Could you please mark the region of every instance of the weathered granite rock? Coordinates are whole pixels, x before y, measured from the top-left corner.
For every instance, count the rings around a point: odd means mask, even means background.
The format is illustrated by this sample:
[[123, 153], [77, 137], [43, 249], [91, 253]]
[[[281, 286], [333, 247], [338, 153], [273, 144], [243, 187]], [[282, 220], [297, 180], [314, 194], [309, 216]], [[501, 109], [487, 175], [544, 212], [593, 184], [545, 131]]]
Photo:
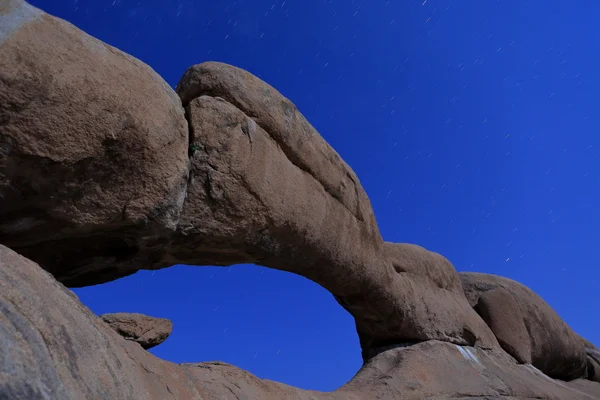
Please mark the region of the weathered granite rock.
[[164, 342], [172, 332], [172, 323], [169, 319], [152, 317], [143, 314], [133, 313], [111, 313], [101, 315], [100, 318], [125, 339], [134, 341], [138, 343], [145, 349], [149, 349], [158, 345]]
[[600, 361], [597, 360], [597, 358], [592, 356], [588, 354], [587, 357], [587, 364], [588, 372], [587, 379], [592, 380], [590, 381], [600, 382]]
[[588, 379], [596, 382], [600, 382], [600, 351], [597, 347], [587, 340], [582, 338], [584, 345], [586, 354], [588, 371]]
[[[491, 348], [498, 345], [492, 333], [466, 301], [455, 269], [446, 259], [416, 246], [384, 243], [376, 229], [371, 224], [372, 211], [365, 196], [359, 196], [370, 218], [358, 217], [327, 191], [320, 176], [313, 176], [293, 163], [294, 155], [286, 155], [274, 137], [247, 115], [259, 114], [255, 109], [241, 110], [224, 99], [238, 96], [237, 92], [213, 92], [217, 97], [203, 95], [192, 100], [186, 107], [194, 150], [187, 198], [181, 213], [180, 235], [171, 242], [168, 264], [223, 265], [254, 263], [303, 275], [325, 287], [355, 318], [363, 349], [363, 357], [368, 360], [369, 348], [391, 343], [437, 339], [464, 345], [476, 345]], [[219, 63], [205, 63], [191, 68], [203, 77], [207, 69], [217, 88], [244, 88], [280, 98], [274, 104], [289, 102], [266, 84], [243, 70]], [[316, 164], [338, 159], [335, 153], [314, 130], [308, 135], [309, 126], [295, 130], [302, 143], [329, 156], [311, 162]], [[354, 185], [351, 195], [365, 192], [346, 164], [331, 164], [328, 169], [345, 168]], [[188, 70], [182, 81], [202, 85], [201, 79]], [[410, 270], [411, 258], [423, 259]], [[269, 112], [278, 113], [278, 109], [273, 106]], [[298, 150], [290, 146], [290, 154]]]
[[475, 306], [482, 294], [497, 288], [504, 288], [516, 301], [523, 316], [523, 321], [527, 330], [531, 347], [532, 364], [549, 376], [559, 379], [568, 380], [576, 379], [586, 375], [587, 362], [584, 345], [580, 338], [544, 300], [530, 289], [519, 283], [510, 279], [494, 275], [478, 273], [459, 273], [466, 296], [471, 305]]
[[508, 291], [500, 287], [487, 291], [481, 294], [475, 307], [478, 312], [491, 329], [500, 343], [501, 347], [521, 363], [532, 364], [531, 345], [528, 332], [524, 322], [524, 318], [517, 302]]
[[[270, 86], [242, 69], [218, 63], [204, 63], [188, 69], [174, 93], [150, 67], [19, 0], [0, 1], [0, 242], [37, 262], [46, 270], [0, 245], [0, 398], [216, 399], [231, 395], [243, 399], [445, 399], [450, 398], [591, 399], [600, 397], [600, 385], [591, 380], [595, 348], [585, 344], [533, 291], [507, 280], [458, 275], [449, 260], [418, 246], [383, 242], [369, 200], [356, 175], [289, 101]], [[253, 263], [300, 274], [324, 286], [355, 319], [366, 363], [353, 380], [332, 394], [306, 391], [257, 378], [232, 366], [216, 363], [178, 366], [158, 359], [123, 337], [86, 309], [62, 283], [73, 287], [106, 282], [145, 268], [163, 268], [176, 263], [222, 265]], [[517, 302], [531, 346], [532, 365], [520, 365], [499, 346], [496, 336], [506, 345], [514, 339], [491, 323], [500, 317], [492, 290], [502, 286]], [[483, 294], [482, 307], [487, 307], [489, 327], [473, 309]], [[513, 353], [527, 362], [526, 348]], [[566, 384], [549, 377], [574, 380]]]
[[530, 365], [520, 365], [501, 350], [490, 350], [435, 341], [380, 348], [350, 382], [331, 393], [303, 390], [267, 380], [262, 380], [233, 366], [218, 362], [179, 365], [159, 359], [134, 342], [124, 339], [83, 305], [75, 295], [36, 264], [4, 246], [0, 246], [0, 399], [47, 399], [68, 400], [91, 399], [130, 399], [161, 400], [167, 398], [197, 400], [222, 399], [232, 395], [241, 400], [358, 400], [487, 399], [595, 400], [600, 397], [600, 384], [587, 380], [578, 380], [567, 383], [551, 379]]
[[180, 100], [163, 79], [144, 63], [88, 35], [66, 22], [48, 15], [20, 0], [3, 1], [0, 17], [0, 242], [12, 246], [42, 265], [67, 285], [100, 283], [133, 273], [154, 253], [164, 233], [176, 229], [185, 195], [188, 175], [188, 130]]
[[[243, 394], [248, 399], [310, 399], [312, 393], [274, 382], [262, 381], [250, 374], [235, 367], [218, 363], [203, 363], [196, 366], [182, 366], [158, 359], [133, 341], [126, 340], [83, 305], [76, 296], [35, 263], [0, 245], [0, 368], [0, 399], [21, 400], [42, 400], [118, 399], [139, 400], [186, 399], [195, 400], [221, 399], [236, 392], [241, 400]], [[332, 396], [325, 394], [324, 399], [342, 399], [342, 396]]]
[[[442, 288], [417, 267], [410, 274], [393, 268], [394, 258], [381, 238], [368, 197], [353, 171], [294, 107], [292, 103], [267, 84], [244, 70], [219, 63], [206, 63], [189, 68], [178, 87], [190, 121], [189, 145], [183, 108], [165, 83], [144, 64], [90, 37], [69, 24], [46, 15], [21, 2], [14, 2], [9, 17], [19, 21], [1, 44], [2, 97], [0, 143], [8, 143], [0, 156], [0, 241], [36, 261], [69, 287], [99, 283], [132, 273], [140, 268], [163, 268], [174, 264], [223, 265], [254, 263], [297, 273], [325, 286], [355, 318], [366, 359], [371, 348], [390, 343], [436, 339], [463, 345], [475, 344], [487, 348], [499, 347], [494, 336], [467, 303], [456, 285], [451, 292]], [[442, 272], [458, 283], [454, 268], [446, 260]], [[56, 69], [55, 78], [46, 76]]]

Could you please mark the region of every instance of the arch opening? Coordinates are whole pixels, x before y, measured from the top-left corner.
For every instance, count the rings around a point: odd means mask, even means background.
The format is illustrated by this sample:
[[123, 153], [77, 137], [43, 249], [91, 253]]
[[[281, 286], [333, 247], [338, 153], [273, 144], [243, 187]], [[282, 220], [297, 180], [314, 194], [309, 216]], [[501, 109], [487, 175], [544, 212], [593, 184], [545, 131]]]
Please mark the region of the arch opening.
[[228, 363], [251, 373], [262, 379], [267, 379], [310, 390], [332, 391], [347, 383], [355, 375], [362, 365], [360, 346], [352, 315], [345, 311], [327, 290], [308, 279], [296, 274], [250, 264], [240, 264], [228, 267], [203, 267], [180, 265], [154, 271], [142, 270], [132, 275], [104, 284], [73, 289], [83, 303], [97, 314], [128, 312], [169, 319], [173, 324], [172, 332], [167, 341], [147, 351], [162, 359], [176, 363], [198, 363], [216, 361]]

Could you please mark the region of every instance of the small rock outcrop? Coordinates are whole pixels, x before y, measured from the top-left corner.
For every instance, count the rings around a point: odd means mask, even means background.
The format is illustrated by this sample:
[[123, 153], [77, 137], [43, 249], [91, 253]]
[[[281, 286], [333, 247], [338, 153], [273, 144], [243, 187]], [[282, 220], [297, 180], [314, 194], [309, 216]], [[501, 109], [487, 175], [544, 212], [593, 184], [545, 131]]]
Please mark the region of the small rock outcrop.
[[[55, 399], [217, 399], [233, 395], [239, 399], [339, 400], [401, 399], [507, 399], [590, 400], [600, 398], [597, 348], [574, 333], [550, 306], [528, 288], [508, 279], [482, 274], [458, 273], [446, 258], [416, 245], [385, 242], [380, 234], [368, 196], [352, 170], [289, 101], [274, 88], [245, 70], [213, 61], [189, 67], [174, 92], [149, 66], [20, 0], [0, 3], [0, 348], [0, 398]], [[171, 331], [170, 322], [139, 315], [119, 314], [98, 318], [68, 289], [111, 281], [143, 269], [165, 268], [175, 264], [228, 266], [241, 263], [253, 263], [302, 275], [325, 287], [355, 319], [365, 364], [349, 383], [330, 393], [303, 390], [259, 378], [223, 362], [173, 365], [143, 350], [162, 342]]]
[[149, 349], [158, 345], [164, 342], [172, 332], [172, 323], [169, 319], [151, 317], [146, 315], [135, 313], [111, 313], [102, 315], [99, 317], [121, 336], [128, 340], [134, 341], [138, 343], [145, 349]]

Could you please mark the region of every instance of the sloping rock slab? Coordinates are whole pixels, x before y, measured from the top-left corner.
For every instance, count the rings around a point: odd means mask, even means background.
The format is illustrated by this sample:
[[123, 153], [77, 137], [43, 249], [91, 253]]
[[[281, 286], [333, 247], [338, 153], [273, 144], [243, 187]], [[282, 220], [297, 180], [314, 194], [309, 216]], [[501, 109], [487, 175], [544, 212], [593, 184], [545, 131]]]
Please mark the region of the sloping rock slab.
[[107, 399], [116, 400], [149, 400], [180, 399], [201, 400], [226, 398], [234, 390], [241, 396], [245, 390], [247, 399], [338, 399], [343, 397], [301, 390], [282, 384], [260, 380], [251, 374], [234, 367], [217, 363], [203, 363], [196, 366], [182, 366], [158, 359], [135, 342], [124, 339], [80, 302], [76, 295], [33, 262], [0, 245], [0, 364], [0, 399], [55, 400]]
[[519, 365], [505, 353], [432, 341], [409, 346], [393, 346], [382, 350], [368, 362], [348, 384], [331, 393], [302, 390], [256, 377], [231, 365], [216, 362], [178, 365], [158, 359], [135, 343], [124, 339], [82, 304], [75, 295], [37, 265], [4, 246], [0, 246], [0, 344], [3, 351], [0, 358], [0, 399], [47, 399], [72, 400], [106, 398], [116, 400], [134, 399], [155, 400], [170, 398], [196, 400], [219, 399], [234, 395], [239, 399], [254, 400], [362, 400], [381, 399], [410, 400], [464, 398], [502, 399], [592, 400], [600, 397], [600, 384], [586, 380], [565, 383], [551, 379], [532, 366]]

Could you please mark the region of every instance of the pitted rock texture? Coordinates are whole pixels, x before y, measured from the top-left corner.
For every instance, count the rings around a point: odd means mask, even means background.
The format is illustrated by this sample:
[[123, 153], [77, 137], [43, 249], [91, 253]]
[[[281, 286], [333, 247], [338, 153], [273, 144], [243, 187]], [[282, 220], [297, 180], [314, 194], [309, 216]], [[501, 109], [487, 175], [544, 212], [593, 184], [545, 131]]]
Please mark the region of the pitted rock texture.
[[[449, 398], [592, 399], [600, 397], [600, 385], [595, 382], [594, 348], [573, 332], [547, 304], [527, 288], [507, 280], [458, 273], [446, 258], [415, 245], [383, 242], [368, 197], [353, 171], [313, 128], [291, 102], [266, 83], [242, 69], [216, 62], [199, 64], [186, 71], [175, 93], [149, 66], [18, 0], [0, 2], [0, 244], [0, 278], [0, 343], [9, 356], [0, 358], [0, 398], [207, 399], [234, 395], [239, 399], [445, 399]], [[110, 281], [143, 269], [159, 269], [175, 264], [225, 265], [252, 263], [300, 274], [325, 287], [355, 319], [365, 365], [350, 382], [332, 393], [305, 391], [255, 377], [232, 366], [215, 363], [177, 365], [157, 359], [135, 343], [122, 337], [82, 305], [68, 288]], [[531, 365], [521, 365], [502, 348], [497, 339], [508, 349], [514, 338], [496, 327], [493, 290], [501, 286], [517, 302], [531, 346]], [[474, 309], [481, 297], [488, 306], [487, 325]], [[526, 349], [512, 355], [527, 362]]]
[[164, 318], [158, 318], [136, 313], [112, 313], [100, 315], [100, 318], [125, 339], [134, 341], [138, 343], [145, 349], [149, 349], [158, 345], [164, 342], [172, 332], [172, 322]]
[[516, 301], [520, 308], [524, 324], [527, 330], [531, 347], [532, 364], [549, 376], [559, 379], [567, 380], [576, 379], [586, 375], [587, 362], [584, 344], [581, 339], [543, 299], [531, 290], [523, 285], [510, 279], [494, 275], [478, 273], [459, 273], [466, 296], [470, 303], [475, 306], [483, 294], [494, 289], [501, 288], [508, 292]]

